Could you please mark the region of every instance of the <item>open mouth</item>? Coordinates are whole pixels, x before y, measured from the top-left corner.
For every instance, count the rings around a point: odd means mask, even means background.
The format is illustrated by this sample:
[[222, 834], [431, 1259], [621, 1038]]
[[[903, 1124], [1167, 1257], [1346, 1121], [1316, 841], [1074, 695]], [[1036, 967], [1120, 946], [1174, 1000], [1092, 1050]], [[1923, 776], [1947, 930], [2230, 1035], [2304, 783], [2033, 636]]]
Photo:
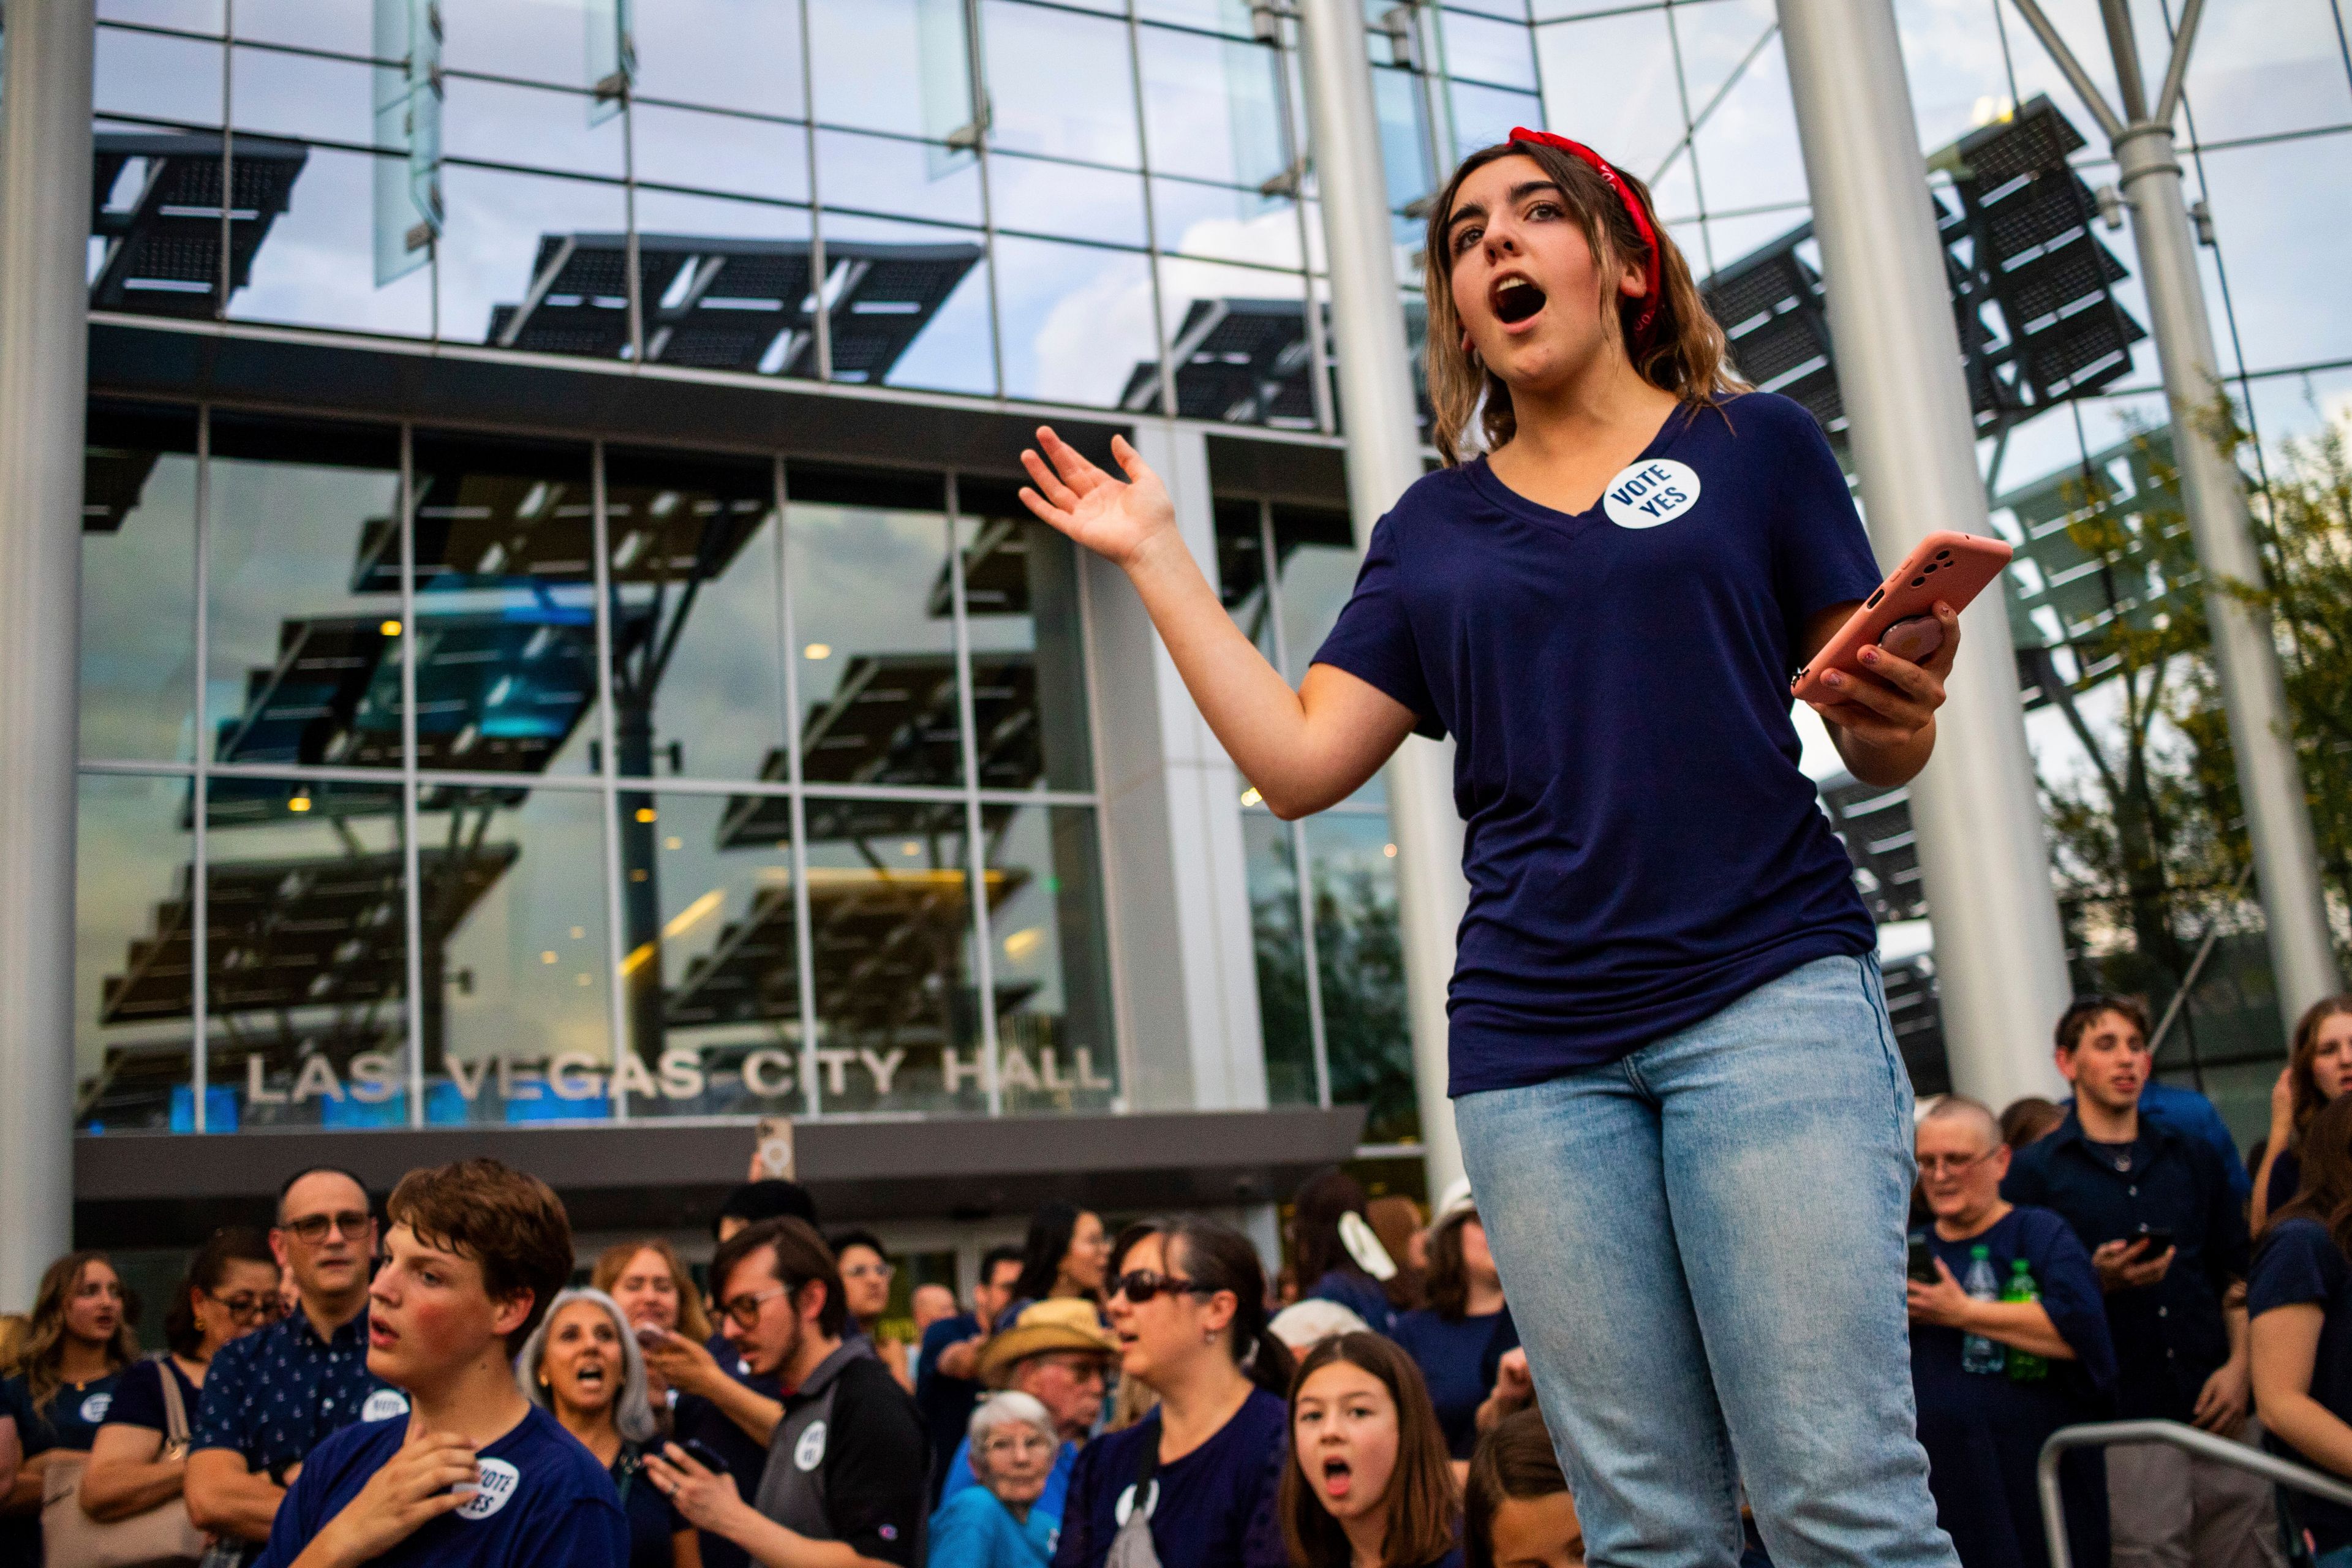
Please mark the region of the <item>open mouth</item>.
[[1333, 1500], [1345, 1499], [1352, 1487], [1352, 1471], [1349, 1462], [1342, 1458], [1329, 1458], [1323, 1460], [1321, 1480], [1325, 1494]]
[[1507, 275], [1497, 280], [1490, 291], [1490, 304], [1498, 319], [1507, 324], [1517, 324], [1532, 318], [1542, 310], [1546, 301], [1546, 294], [1529, 279], [1517, 275]]
[[584, 1363], [578, 1368], [576, 1374], [577, 1381], [583, 1388], [601, 1389], [606, 1382], [606, 1369], [599, 1363]]

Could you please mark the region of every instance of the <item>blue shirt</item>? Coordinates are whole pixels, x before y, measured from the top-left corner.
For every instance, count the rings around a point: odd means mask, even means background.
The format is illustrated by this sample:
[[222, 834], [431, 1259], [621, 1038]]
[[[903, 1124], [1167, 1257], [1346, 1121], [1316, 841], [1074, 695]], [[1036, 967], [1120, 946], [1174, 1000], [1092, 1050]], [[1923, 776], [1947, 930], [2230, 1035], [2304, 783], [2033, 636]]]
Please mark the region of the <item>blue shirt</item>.
[[1430, 1309], [1407, 1312], [1399, 1319], [1392, 1336], [1421, 1369], [1453, 1459], [1470, 1459], [1476, 1444], [1475, 1414], [1492, 1389], [1492, 1379], [1484, 1371], [1504, 1315], [1499, 1312], [1447, 1320]]
[[1529, 1084], [1621, 1056], [1710, 1016], [1748, 991], [1820, 957], [1873, 952], [1875, 934], [1843, 848], [1802, 770], [1789, 689], [1806, 625], [1821, 610], [1866, 599], [1881, 578], [1835, 458], [1811, 416], [1790, 400], [1756, 392], [1694, 414], [1679, 408], [1591, 510], [1567, 515], [1515, 494], [1480, 460], [1419, 479], [1375, 529], [1355, 589], [1316, 660], [1355, 674], [1413, 711], [1421, 733], [1456, 737], [1454, 786], [1469, 890], [1449, 997], [1452, 1095]]
[[130, 1367], [124, 1367], [81, 1384], [60, 1384], [44, 1410], [34, 1410], [26, 1376], [21, 1373], [6, 1380], [7, 1395], [0, 1405], [0, 1413], [16, 1418], [22, 1452], [26, 1458], [54, 1449], [87, 1452], [92, 1447], [97, 1431], [106, 1419], [121, 1381]]
[[[2307, 1393], [2337, 1418], [2352, 1423], [2352, 1268], [2321, 1221], [2297, 1216], [2266, 1231], [2248, 1281], [2248, 1311], [2252, 1316], [2292, 1305], [2318, 1305], [2325, 1314]], [[2352, 1543], [2352, 1510], [2299, 1492], [2293, 1502], [2298, 1519], [2313, 1535], [2319, 1554]], [[2265, 1444], [2273, 1452], [2328, 1472], [2329, 1466], [2308, 1458], [2273, 1435], [2265, 1435]]]
[[143, 1357], [122, 1371], [102, 1425], [134, 1426], [160, 1433], [169, 1432], [169, 1414], [164, 1403], [163, 1379], [168, 1375], [176, 1382], [191, 1432], [201, 1404], [201, 1388], [183, 1373], [174, 1360], [168, 1356]]
[[628, 1568], [671, 1568], [675, 1561], [674, 1537], [691, 1527], [642, 1470], [645, 1447], [625, 1441], [609, 1473], [618, 1493], [628, 1527]]
[[[1067, 1494], [1080, 1448], [1076, 1444], [1066, 1441], [1061, 1445], [1045, 1487], [1032, 1511], [1047, 1513], [1058, 1521], [1066, 1510]], [[949, 1464], [941, 1492], [941, 1503], [979, 1484], [970, 1463], [969, 1437], [958, 1445]]]
[[[2006, 1289], [2021, 1258], [2059, 1336], [2075, 1352], [2076, 1360], [2053, 1360], [2042, 1379], [2018, 1382], [2005, 1373], [1974, 1373], [1963, 1370], [1963, 1334], [1954, 1329], [1915, 1321], [1909, 1326], [1918, 1435], [1930, 1460], [1929, 1480], [1942, 1527], [1951, 1535], [1964, 1568], [2043, 1568], [2048, 1560], [2035, 1470], [2042, 1442], [2060, 1426], [2105, 1417], [2117, 1370], [2101, 1289], [2088, 1254], [2062, 1216], [2046, 1209], [2019, 1206], [1978, 1237], [1948, 1242], [1929, 1227], [1924, 1237], [1955, 1279], [1965, 1282], [1976, 1247], [1986, 1247], [1995, 1279]], [[2087, 1564], [2107, 1563], [2110, 1546], [2102, 1457], [2084, 1451], [2062, 1462], [2062, 1491], [2075, 1562]]]
[[975, 1380], [949, 1376], [937, 1370], [939, 1356], [950, 1346], [968, 1341], [982, 1331], [976, 1315], [964, 1313], [933, 1323], [926, 1330], [920, 1344], [914, 1394], [932, 1451], [932, 1474], [936, 1477], [948, 1473], [950, 1458], [962, 1440], [981, 1388]]
[[2204, 1384], [2229, 1358], [2222, 1300], [2231, 1283], [2246, 1274], [2249, 1245], [2244, 1215], [2216, 1154], [2206, 1143], [2153, 1118], [2142, 1118], [2126, 1170], [2119, 1171], [2097, 1151], [2086, 1147], [2079, 1121], [2072, 1111], [2055, 1131], [2016, 1152], [2001, 1191], [2010, 1202], [2053, 1209], [2064, 1218], [2087, 1253], [2107, 1241], [2130, 1239], [2149, 1226], [2172, 1229], [2177, 1253], [2164, 1278], [2153, 1286], [2108, 1292], [2104, 1300], [2119, 1370], [2116, 1392], [2117, 1417], [2189, 1420]]
[[[1175, 1462], [1159, 1465], [1147, 1516], [1157, 1553], [1166, 1568], [1290, 1568], [1277, 1504], [1287, 1451], [1287, 1408], [1283, 1399], [1254, 1388], [1234, 1417], [1207, 1441]], [[1097, 1438], [1081, 1451], [1072, 1479], [1053, 1568], [1101, 1568], [1126, 1514], [1147, 1444], [1156, 1452], [1162, 1430], [1157, 1408], [1135, 1426]]]
[[299, 1310], [226, 1344], [216, 1352], [208, 1370], [192, 1437], [193, 1448], [226, 1448], [240, 1453], [252, 1472], [304, 1460], [327, 1436], [353, 1422], [387, 1420], [408, 1414], [406, 1395], [367, 1371], [367, 1313], [363, 1310], [322, 1341], [306, 1312]]
[[969, 1484], [960, 1490], [951, 1490], [929, 1521], [928, 1568], [1047, 1568], [1058, 1536], [1059, 1515], [1046, 1512], [1041, 1503], [1032, 1507], [1024, 1522], [1015, 1522], [1008, 1510], [991, 1493]]
[[2252, 1196], [2252, 1177], [2229, 1130], [2210, 1099], [2196, 1089], [2183, 1086], [2151, 1081], [2143, 1088], [2138, 1110], [2210, 1146], [2220, 1157], [2224, 1171], [2241, 1204]]
[[[372, 1562], [382, 1568], [628, 1568], [629, 1533], [612, 1479], [602, 1465], [546, 1411], [534, 1404], [514, 1429], [479, 1451], [483, 1485], [472, 1503], [430, 1521]], [[408, 1422], [386, 1420], [343, 1429], [319, 1444], [278, 1509], [268, 1542], [256, 1568], [289, 1568], [307, 1544], [352, 1500], [369, 1479], [391, 1459], [406, 1440]]]
[[[767, 1445], [750, 1436], [716, 1405], [694, 1394], [679, 1394], [673, 1408], [673, 1427], [676, 1439], [697, 1438], [725, 1459], [741, 1497], [749, 1499], [756, 1494], [768, 1458]], [[714, 1333], [705, 1345], [722, 1369], [740, 1383], [765, 1396], [781, 1401], [783, 1390], [773, 1376], [751, 1374], [738, 1349], [720, 1333]], [[744, 1549], [724, 1536], [705, 1531], [698, 1535], [703, 1568], [747, 1568], [752, 1560]]]
[[1380, 1284], [1363, 1271], [1347, 1268], [1334, 1268], [1326, 1272], [1306, 1293], [1308, 1299], [1330, 1301], [1353, 1310], [1374, 1331], [1388, 1334], [1394, 1329], [1398, 1315]]

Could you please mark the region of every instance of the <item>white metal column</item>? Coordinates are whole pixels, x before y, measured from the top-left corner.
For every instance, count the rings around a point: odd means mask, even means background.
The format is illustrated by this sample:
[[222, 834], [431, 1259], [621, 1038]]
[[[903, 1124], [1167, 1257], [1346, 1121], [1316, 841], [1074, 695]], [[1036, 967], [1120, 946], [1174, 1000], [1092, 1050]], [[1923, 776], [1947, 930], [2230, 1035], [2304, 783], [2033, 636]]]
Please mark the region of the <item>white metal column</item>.
[[2116, 0], [2101, 3], [2121, 99], [2120, 112], [2108, 104], [2035, 0], [2018, 0], [2020, 9], [2110, 139], [2133, 229], [2168, 411], [2183, 505], [2207, 584], [2208, 617], [2274, 977], [2287, 1025], [2307, 1005], [2339, 989], [2318, 858], [2270, 615], [2230, 594], [2226, 584], [2262, 584], [2268, 576], [2255, 542], [2242, 474], [2214, 439], [2213, 426], [2225, 400], [2172, 130], [2203, 0], [2185, 5], [2170, 61], [2153, 106], [2148, 100], [2129, 10]]
[[70, 1247], [74, 1036], [73, 1003], [79, 563], [87, 364], [86, 244], [90, 213], [93, 0], [34, 0], [10, 6], [0, 99], [0, 1310], [28, 1310], [43, 1267]]
[[[1360, 547], [1368, 543], [1371, 526], [1423, 473], [1421, 447], [1360, 0], [1298, 0], [1303, 57], [1316, 171], [1329, 257], [1336, 370], [1348, 440], [1346, 463], [1353, 528]], [[1452, 746], [1409, 738], [1387, 768], [1417, 1096], [1431, 1199], [1464, 1172], [1447, 1089], [1448, 1063], [1446, 1000], [1467, 889], [1461, 868], [1462, 826], [1453, 805]]]
[[[1956, 328], [1890, 0], [1778, 0], [1787, 63], [1822, 255], [1828, 310], [1865, 512], [1880, 556], [1893, 560], [1936, 529], [1990, 533]], [[1911, 785], [1911, 807], [1933, 922], [1946, 1037], [1955, 1088], [1993, 1104], [2057, 1089], [2049, 1032], [2070, 995], [2061, 931], [2008, 628], [1996, 594], [1970, 610], [1932, 763]]]

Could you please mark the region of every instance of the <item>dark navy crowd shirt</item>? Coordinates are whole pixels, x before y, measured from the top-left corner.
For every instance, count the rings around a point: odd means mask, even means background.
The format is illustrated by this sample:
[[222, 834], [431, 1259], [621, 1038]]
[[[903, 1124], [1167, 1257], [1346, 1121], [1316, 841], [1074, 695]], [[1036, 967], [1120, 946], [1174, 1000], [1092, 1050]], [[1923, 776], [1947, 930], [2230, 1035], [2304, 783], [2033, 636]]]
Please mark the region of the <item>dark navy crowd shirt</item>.
[[241, 1454], [252, 1472], [301, 1461], [329, 1435], [353, 1422], [387, 1420], [408, 1414], [406, 1395], [367, 1371], [367, 1313], [363, 1310], [323, 1341], [305, 1311], [299, 1310], [220, 1347], [209, 1366], [194, 1423], [192, 1447], [232, 1449]]
[[1517, 495], [1481, 459], [1424, 477], [1376, 527], [1353, 594], [1315, 660], [1356, 675], [1413, 710], [1420, 733], [1456, 738], [1454, 785], [1469, 891], [1450, 995], [1452, 1095], [1529, 1084], [1620, 1056], [1701, 1020], [1753, 989], [1816, 958], [1872, 952], [1875, 931], [1801, 759], [1789, 689], [1807, 623], [1822, 609], [1867, 598], [1882, 580], [1841, 470], [1812, 416], [1789, 399], [1755, 392], [1696, 413], [1679, 407], [1591, 510], [1570, 516]]
[[[515, 1428], [478, 1452], [482, 1486], [471, 1502], [429, 1521], [372, 1563], [383, 1568], [628, 1568], [629, 1531], [613, 1479], [593, 1454], [542, 1408], [533, 1404]], [[333, 1434], [316, 1448], [277, 1512], [269, 1541], [256, 1568], [289, 1568], [308, 1543], [350, 1503], [405, 1442], [409, 1422], [401, 1420], [365, 1424]]]
[[[1288, 1454], [1287, 1408], [1281, 1397], [1254, 1388], [1237, 1413], [1215, 1435], [1180, 1459], [1159, 1466], [1147, 1502], [1150, 1531], [1158, 1556], [1166, 1568], [1290, 1568], [1277, 1505], [1283, 1469]], [[1156, 1448], [1162, 1432], [1157, 1408], [1133, 1426], [1098, 1437], [1082, 1448], [1071, 1481], [1053, 1568], [1102, 1568], [1113, 1541], [1133, 1505], [1132, 1493], [1147, 1443]]]
[[[724, 1459], [742, 1498], [755, 1496], [768, 1459], [768, 1445], [750, 1436], [716, 1404], [698, 1395], [675, 1392], [671, 1426], [677, 1441], [698, 1440]], [[705, 1346], [726, 1373], [763, 1396], [781, 1401], [784, 1392], [775, 1376], [751, 1373], [739, 1349], [720, 1332], [714, 1332]], [[752, 1559], [741, 1546], [717, 1532], [698, 1532], [703, 1568], [749, 1568]]]
[[1453, 1459], [1470, 1459], [1476, 1444], [1475, 1414], [1493, 1388], [1493, 1375], [1486, 1371], [1492, 1347], [1506, 1319], [1501, 1311], [1448, 1320], [1433, 1310], [1418, 1310], [1401, 1316], [1391, 1335], [1421, 1370]]
[[945, 1499], [937, 1482], [949, 1472], [950, 1458], [965, 1437], [967, 1426], [982, 1388], [976, 1381], [947, 1375], [938, 1370], [938, 1359], [949, 1347], [967, 1341], [982, 1332], [976, 1315], [962, 1313], [933, 1323], [926, 1330], [920, 1343], [915, 1394], [931, 1449], [935, 1503]]
[[[2321, 1221], [2296, 1216], [2266, 1232], [2249, 1277], [2247, 1307], [2251, 1317], [2291, 1305], [2314, 1305], [2325, 1313], [2308, 1390], [2312, 1398], [2340, 1419], [2352, 1423], [2352, 1268]], [[2317, 1552], [2323, 1554], [2352, 1543], [2352, 1510], [2300, 1493], [2293, 1503], [2298, 1519], [2313, 1536]], [[2309, 1459], [2274, 1435], [2265, 1435], [2265, 1443], [2274, 1453], [2328, 1470], [2329, 1466]]]
[[176, 1381], [192, 1434], [201, 1403], [201, 1387], [187, 1377], [172, 1357], [167, 1355], [143, 1358], [123, 1371], [102, 1424], [133, 1426], [163, 1433], [169, 1432], [169, 1414], [164, 1403], [163, 1378], [167, 1375]]

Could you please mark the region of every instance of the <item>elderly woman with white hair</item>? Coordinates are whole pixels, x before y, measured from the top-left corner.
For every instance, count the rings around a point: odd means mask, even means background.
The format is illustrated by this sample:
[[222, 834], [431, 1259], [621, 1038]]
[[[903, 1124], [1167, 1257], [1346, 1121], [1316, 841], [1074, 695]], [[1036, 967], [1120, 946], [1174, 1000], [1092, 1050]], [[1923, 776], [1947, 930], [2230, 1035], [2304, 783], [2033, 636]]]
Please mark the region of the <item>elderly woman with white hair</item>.
[[525, 1344], [516, 1362], [517, 1380], [527, 1397], [553, 1413], [562, 1426], [606, 1465], [615, 1485], [631, 1531], [628, 1568], [701, 1568], [698, 1533], [640, 1471], [646, 1447], [657, 1434], [640, 1350], [620, 1306], [601, 1289], [572, 1289], [557, 1294], [544, 1320]]
[[1047, 1568], [1059, 1535], [1060, 1519], [1037, 1507], [1061, 1445], [1055, 1420], [1045, 1405], [1032, 1394], [1007, 1390], [989, 1396], [975, 1408], [968, 1427], [970, 1461], [979, 1484], [963, 1489], [944, 1502], [929, 1521], [928, 1568]]

